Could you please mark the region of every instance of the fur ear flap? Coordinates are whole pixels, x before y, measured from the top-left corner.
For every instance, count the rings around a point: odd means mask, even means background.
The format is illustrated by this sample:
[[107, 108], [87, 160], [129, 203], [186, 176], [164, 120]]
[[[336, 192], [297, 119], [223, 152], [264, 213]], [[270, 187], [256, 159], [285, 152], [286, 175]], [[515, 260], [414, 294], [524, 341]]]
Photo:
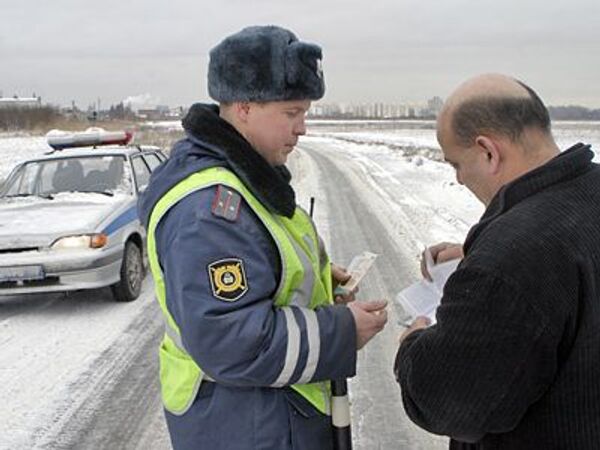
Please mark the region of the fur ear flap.
[[286, 78], [287, 84], [294, 86], [301, 84], [312, 86], [315, 79], [322, 79], [322, 73], [321, 64], [322, 52], [319, 46], [298, 41], [290, 43], [286, 50]]

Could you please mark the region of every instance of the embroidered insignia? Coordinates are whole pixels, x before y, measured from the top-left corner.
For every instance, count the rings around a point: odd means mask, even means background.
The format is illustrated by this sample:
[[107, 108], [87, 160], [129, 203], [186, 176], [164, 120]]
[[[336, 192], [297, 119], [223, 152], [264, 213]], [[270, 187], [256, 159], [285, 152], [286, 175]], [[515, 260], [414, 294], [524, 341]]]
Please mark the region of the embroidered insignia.
[[236, 221], [239, 215], [239, 211], [241, 202], [241, 195], [232, 189], [222, 185], [218, 185], [216, 193], [211, 208], [212, 214], [218, 217], [221, 217], [229, 221], [234, 222]]
[[230, 302], [236, 301], [240, 298], [248, 291], [248, 286], [242, 259], [230, 258], [213, 262], [208, 265], [209, 279], [210, 279], [213, 296], [219, 299]]

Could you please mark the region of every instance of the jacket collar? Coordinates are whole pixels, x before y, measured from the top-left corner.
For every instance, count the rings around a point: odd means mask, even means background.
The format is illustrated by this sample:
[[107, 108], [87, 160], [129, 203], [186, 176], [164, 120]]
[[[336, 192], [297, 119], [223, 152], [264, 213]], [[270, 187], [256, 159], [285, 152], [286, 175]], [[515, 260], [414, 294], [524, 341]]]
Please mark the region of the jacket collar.
[[264, 159], [234, 127], [219, 116], [219, 106], [197, 103], [192, 106], [182, 122], [189, 139], [195, 143], [209, 150], [217, 157], [224, 160], [227, 165], [259, 200], [271, 211], [289, 218], [293, 217], [296, 206], [294, 189], [290, 186], [291, 175], [285, 166], [273, 167]]
[[578, 143], [555, 157], [542, 166], [538, 167], [507, 184], [500, 189], [486, 209], [480, 220], [469, 232], [464, 244], [464, 250], [466, 254], [477, 237], [492, 221], [525, 199], [552, 186], [577, 177], [591, 169], [593, 165], [591, 161], [594, 156], [589, 145]]

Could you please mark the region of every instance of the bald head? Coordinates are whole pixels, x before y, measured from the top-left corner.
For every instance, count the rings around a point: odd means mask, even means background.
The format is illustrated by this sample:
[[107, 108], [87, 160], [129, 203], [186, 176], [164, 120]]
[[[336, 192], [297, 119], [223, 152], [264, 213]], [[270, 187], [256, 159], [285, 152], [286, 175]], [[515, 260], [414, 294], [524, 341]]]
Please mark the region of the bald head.
[[473, 78], [460, 85], [446, 101], [439, 117], [439, 126], [445, 126], [449, 128], [459, 142], [466, 146], [471, 145], [476, 136], [482, 134], [493, 134], [506, 136], [516, 143], [526, 129], [535, 129], [545, 134], [550, 134], [550, 121], [547, 109], [534, 91], [523, 83], [510, 77], [498, 74], [485, 74]]
[[528, 98], [529, 94], [522, 84], [513, 78], [498, 74], [484, 74], [472, 78], [461, 84], [446, 101], [445, 108], [459, 105], [464, 102], [478, 98], [488, 97], [491, 98]]

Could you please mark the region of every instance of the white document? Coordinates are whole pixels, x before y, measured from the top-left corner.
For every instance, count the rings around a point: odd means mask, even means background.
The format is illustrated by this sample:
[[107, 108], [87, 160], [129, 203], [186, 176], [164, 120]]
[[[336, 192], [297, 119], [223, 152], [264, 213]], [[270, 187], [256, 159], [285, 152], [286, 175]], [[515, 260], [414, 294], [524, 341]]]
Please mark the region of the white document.
[[350, 292], [355, 289], [371, 267], [378, 255], [367, 251], [366, 251], [354, 257], [346, 270], [351, 276], [345, 283], [339, 285], [336, 289], [336, 291], [341, 288], [343, 291], [337, 293]]
[[446, 262], [434, 265], [430, 254], [426, 251], [426, 262], [428, 269], [433, 281], [423, 279], [411, 285], [400, 292], [396, 298], [396, 302], [400, 304], [406, 313], [413, 319], [419, 316], [426, 316], [431, 320], [432, 324], [435, 323], [435, 312], [440, 303], [443, 292], [443, 288], [447, 280], [456, 269], [460, 259], [451, 260]]

